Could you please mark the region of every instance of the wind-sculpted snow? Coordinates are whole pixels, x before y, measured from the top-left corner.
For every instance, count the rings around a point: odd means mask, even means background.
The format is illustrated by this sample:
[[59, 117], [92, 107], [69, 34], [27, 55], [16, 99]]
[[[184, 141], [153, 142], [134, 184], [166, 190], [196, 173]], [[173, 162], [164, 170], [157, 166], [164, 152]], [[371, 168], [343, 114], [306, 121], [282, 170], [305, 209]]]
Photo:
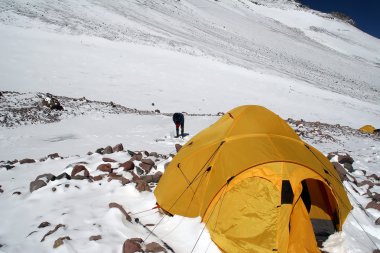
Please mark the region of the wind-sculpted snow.
[[[308, 82], [318, 87], [370, 102], [378, 103], [380, 95], [379, 79], [380, 73], [378, 66], [380, 62], [380, 43], [373, 38], [360, 32], [354, 27], [326, 15], [318, 15], [307, 9], [303, 9], [293, 2], [283, 1], [210, 1], [202, 0], [182, 1], [144, 0], [124, 1], [103, 1], [99, 0], [89, 1], [81, 0], [49, 1], [41, 0], [35, 1], [5, 0], [0, 3], [0, 19], [3, 24], [35, 28], [62, 33], [91, 35], [108, 39], [157, 46], [195, 55], [212, 57], [228, 63], [259, 71], [268, 71]], [[298, 25], [293, 19], [299, 15]]]

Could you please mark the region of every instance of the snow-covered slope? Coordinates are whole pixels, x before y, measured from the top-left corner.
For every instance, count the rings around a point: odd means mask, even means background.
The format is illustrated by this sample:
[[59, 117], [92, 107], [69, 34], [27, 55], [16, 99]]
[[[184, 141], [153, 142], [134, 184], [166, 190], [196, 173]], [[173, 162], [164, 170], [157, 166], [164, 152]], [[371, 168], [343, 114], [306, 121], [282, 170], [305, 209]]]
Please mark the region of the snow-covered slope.
[[[286, 1], [191, 1], [57, 1], [16, 1], [5, 0], [0, 3], [0, 19], [2, 24], [0, 45], [1, 55], [0, 64], [1, 88], [6, 90], [29, 91], [48, 91], [59, 95], [82, 96], [105, 101], [113, 100], [124, 105], [148, 109], [153, 101], [165, 111], [182, 110], [197, 112], [207, 110], [212, 112], [225, 111], [237, 105], [250, 103], [266, 105], [284, 117], [293, 117], [292, 113], [301, 103], [305, 111], [299, 117], [314, 120], [322, 118], [329, 122], [333, 120], [358, 127], [367, 123], [379, 124], [380, 73], [379, 69], [380, 41], [341, 21], [324, 14], [301, 8], [294, 3]], [[336, 114], [348, 107], [355, 120], [336, 119]], [[138, 93], [140, 97], [125, 96]], [[322, 104], [331, 109], [318, 108]], [[16, 29], [15, 26], [32, 29]], [[170, 49], [177, 52], [171, 52], [162, 49]], [[183, 52], [194, 56], [185, 56]], [[332, 109], [337, 104], [338, 110]]]

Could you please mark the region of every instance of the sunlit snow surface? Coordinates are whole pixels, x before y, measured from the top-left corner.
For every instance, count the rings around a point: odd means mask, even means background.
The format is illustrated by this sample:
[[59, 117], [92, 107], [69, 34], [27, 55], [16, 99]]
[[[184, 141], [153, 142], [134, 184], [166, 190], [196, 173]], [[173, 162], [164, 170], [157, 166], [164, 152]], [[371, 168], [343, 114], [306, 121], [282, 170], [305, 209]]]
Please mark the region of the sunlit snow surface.
[[[204, 0], [182, 1], [43, 1], [4, 0], [0, 2], [0, 91], [47, 92], [58, 95], [116, 103], [133, 108], [171, 113], [177, 111], [204, 114], [215, 114], [243, 104], [257, 104], [267, 107], [282, 117], [344, 125], [357, 128], [369, 123], [380, 128], [380, 41], [326, 14], [303, 9], [285, 1], [212, 1]], [[186, 140], [173, 139], [174, 129], [170, 116], [129, 114], [113, 115], [100, 111], [81, 116], [64, 118], [59, 122], [0, 129], [0, 161], [27, 158], [39, 159], [49, 154], [57, 152], [66, 159], [19, 165], [9, 171], [0, 167], [0, 184], [3, 191], [0, 195], [0, 252], [52, 252], [55, 239], [69, 235], [71, 239], [53, 251], [60, 252], [120, 252], [124, 240], [134, 237], [146, 238], [148, 234], [140, 225], [127, 222], [119, 211], [108, 207], [109, 202], [118, 202], [128, 211], [137, 212], [151, 208], [155, 205], [154, 195], [148, 192], [138, 193], [133, 183], [122, 186], [118, 180], [97, 182], [57, 180], [34, 192], [29, 193], [29, 185], [39, 174], [70, 172], [72, 163], [84, 162], [92, 175], [97, 175], [96, 167], [102, 162], [101, 154], [85, 155], [89, 151], [94, 152], [97, 148], [122, 143], [126, 149], [154, 151], [163, 154], [174, 153], [174, 143], [184, 144]], [[353, 190], [351, 183], [346, 183], [354, 209], [348, 218], [341, 233], [334, 234], [325, 244], [324, 251], [338, 253], [371, 252], [375, 247], [371, 240], [380, 248], [380, 231], [374, 222], [380, 215], [375, 209], [367, 209], [368, 217], [356, 204], [356, 200], [365, 207], [370, 200], [364, 195], [367, 185]], [[380, 162], [380, 140], [365, 135], [341, 133], [338, 127], [325, 130], [335, 141], [321, 139], [317, 136], [303, 138], [326, 154], [333, 151], [349, 152], [354, 159], [354, 168], [377, 174]], [[180, 217], [164, 218], [153, 210], [138, 216], [144, 224], [160, 224], [154, 231], [178, 253], [191, 252], [204, 226], [199, 220]], [[191, 137], [217, 120], [218, 116], [187, 116], [185, 126]], [[218, 252], [205, 229], [193, 252]], [[130, 156], [125, 151], [106, 156], [121, 162], [129, 160]], [[66, 225], [40, 243], [43, 236], [58, 223]], [[41, 229], [37, 228], [42, 221], [48, 221], [53, 225]], [[88, 241], [91, 235], [103, 235], [100, 241]], [[157, 170], [163, 171], [166, 160], [160, 160]], [[358, 170], [354, 176], [361, 180], [365, 179]], [[151, 235], [146, 242], [160, 241]], [[378, 185], [372, 191], [379, 192]]]

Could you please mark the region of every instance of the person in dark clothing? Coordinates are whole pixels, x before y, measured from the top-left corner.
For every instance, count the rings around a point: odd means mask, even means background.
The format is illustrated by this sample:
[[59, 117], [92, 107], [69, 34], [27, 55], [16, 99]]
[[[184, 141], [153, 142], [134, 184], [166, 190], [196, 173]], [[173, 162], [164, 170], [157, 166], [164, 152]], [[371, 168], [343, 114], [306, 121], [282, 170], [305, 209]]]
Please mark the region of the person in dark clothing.
[[181, 135], [183, 138], [184, 134], [184, 115], [181, 113], [174, 113], [173, 116], [173, 122], [175, 123], [176, 127], [176, 137], [179, 137], [179, 129], [181, 126]]

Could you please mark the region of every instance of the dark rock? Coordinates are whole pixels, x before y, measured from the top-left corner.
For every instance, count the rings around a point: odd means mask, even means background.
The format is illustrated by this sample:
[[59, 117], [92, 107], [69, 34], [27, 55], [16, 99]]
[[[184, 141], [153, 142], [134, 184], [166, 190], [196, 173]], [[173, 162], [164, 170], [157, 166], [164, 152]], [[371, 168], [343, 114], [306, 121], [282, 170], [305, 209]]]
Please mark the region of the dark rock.
[[101, 159], [105, 162], [111, 163], [118, 162], [113, 159], [104, 157], [104, 158]]
[[3, 193], [4, 191], [1, 187], [0, 189], [0, 193]]
[[347, 173], [346, 171], [340, 163], [336, 162], [332, 162], [332, 163], [334, 167], [338, 173], [341, 180], [342, 181], [347, 180]]
[[330, 152], [329, 154], [328, 152], [327, 158], [330, 160], [337, 155], [337, 152]]
[[127, 220], [130, 222], [132, 222], [132, 219], [122, 206], [119, 204], [114, 202], [110, 202], [112, 203], [109, 203], [109, 208], [116, 208], [120, 210], [122, 212], [126, 219]]
[[135, 188], [140, 192], [144, 191], [148, 191], [150, 192], [151, 190], [147, 182], [143, 180], [137, 180], [135, 181], [136, 185]]
[[94, 235], [90, 237], [89, 240], [92, 241], [96, 241], [102, 239], [102, 236], [100, 235]]
[[61, 174], [56, 177], [56, 180], [59, 180], [65, 178], [69, 180], [71, 180], [71, 176], [64, 172], [64, 173]]
[[175, 146], [176, 152], [180, 152], [179, 151], [182, 147], [183, 146], [179, 144], [175, 144]]
[[155, 162], [153, 160], [149, 159], [142, 159], [140, 164], [138, 165], [146, 172], [144, 173], [149, 173], [152, 168], [155, 164]]
[[56, 187], [53, 187], [52, 190], [54, 193], [56, 191]]
[[150, 153], [148, 151], [144, 151], [144, 154], [145, 156], [149, 156]]
[[104, 150], [104, 148], [99, 148], [95, 151], [96, 152], [94, 153], [103, 154]]
[[49, 222], [45, 221], [46, 222], [42, 222], [38, 227], [39, 228], [43, 228], [51, 225]]
[[373, 174], [367, 177], [368, 178], [372, 178], [377, 181], [380, 181], [380, 177], [375, 174]]
[[104, 149], [103, 154], [109, 154], [113, 153], [113, 150], [111, 146], [108, 146]]
[[142, 180], [146, 181], [148, 183], [152, 183], [150, 182], [157, 183], [158, 183], [162, 175], [162, 172], [159, 171], [154, 174], [155, 175], [150, 175], [142, 176], [141, 179]]
[[119, 165], [119, 166], [124, 168], [124, 172], [125, 171], [133, 170], [135, 167], [134, 163], [132, 161], [128, 161], [126, 162], [125, 162]]
[[113, 152], [119, 152], [124, 150], [124, 148], [122, 144], [121, 143], [116, 145], [112, 148]]
[[351, 173], [355, 171], [354, 170], [353, 167], [351, 163], [346, 162], [346, 163], [343, 164], [344, 168]]
[[137, 166], [135, 167], [136, 169], [136, 171], [138, 175], [144, 175], [145, 173], [145, 171], [139, 167]]
[[21, 195], [21, 192], [19, 191], [15, 191], [17, 192], [13, 192], [12, 195]]
[[166, 253], [167, 252], [166, 249], [159, 244], [155, 242], [150, 242], [152, 243], [148, 243], [145, 248], [145, 252], [149, 253], [152, 252], [150, 253], [164, 252]]
[[35, 163], [36, 161], [34, 159], [26, 158], [24, 159], [23, 159], [19, 161], [21, 163], [19, 164], [31, 163]]
[[124, 242], [122, 253], [128, 253], [143, 252], [143, 251], [140, 244], [134, 240], [128, 239]]
[[2, 166], [6, 168], [6, 170], [9, 170], [15, 167], [15, 166], [7, 164], [7, 165]]
[[32, 192], [38, 189], [47, 185], [43, 180], [36, 180], [30, 183], [30, 192]]
[[74, 175], [75, 176], [79, 173], [83, 171], [84, 171], [84, 177], [87, 178], [91, 175], [90, 174], [86, 167], [82, 165], [78, 164], [76, 165], [75, 165], [71, 173], [71, 178], [74, 179]]
[[363, 180], [365, 181], [358, 182], [357, 185], [359, 187], [366, 185], [370, 186], [369, 187], [369, 188], [373, 188], [374, 187], [374, 183], [368, 180]]
[[353, 159], [349, 154], [345, 154], [343, 155], [339, 154], [338, 157], [338, 162], [342, 164], [347, 163], [353, 164], [354, 160]]
[[97, 166], [97, 170], [99, 170], [103, 172], [111, 173], [112, 171], [112, 167], [110, 163], [106, 163], [108, 164], [101, 164]]
[[377, 219], [375, 222], [376, 225], [380, 225], [380, 217], [378, 218]]
[[132, 178], [132, 180], [130, 181], [134, 182], [138, 180], [141, 180], [139, 176], [132, 171], [128, 171], [130, 174], [131, 172]]
[[158, 158], [159, 156], [157, 152], [150, 152], [149, 156], [154, 156], [152, 157]]
[[141, 153], [138, 153], [133, 155], [131, 160], [134, 160], [141, 161], [143, 156], [142, 155]]
[[47, 92], [46, 96], [47, 97], [42, 100], [42, 105], [47, 107], [53, 110], [62, 110], [64, 109], [61, 105], [58, 99], [50, 94], [48, 93]]
[[160, 111], [161, 110], [157, 109], [153, 112], [158, 113], [160, 113]]
[[58, 153], [52, 153], [54, 154], [50, 154], [49, 153], [48, 158], [52, 159], [61, 158]]
[[43, 174], [36, 177], [38, 178], [34, 179], [37, 180], [41, 179], [46, 178], [46, 182], [53, 181], [57, 178], [54, 176], [54, 175], [50, 173], [45, 173], [47, 174]]
[[98, 175], [94, 177], [93, 178], [94, 181], [99, 181], [103, 179], [103, 175]]
[[126, 178], [120, 175], [110, 175], [108, 181], [114, 180], [118, 180], [123, 184], [121, 185], [125, 185], [131, 182]]
[[378, 210], [376, 211], [380, 211], [380, 203], [379, 203], [375, 201], [372, 201], [368, 203], [366, 207], [366, 209], [372, 208]]
[[66, 237], [61, 237], [56, 240], [55, 241], [53, 247], [54, 248], [56, 248], [64, 244], [63, 240], [70, 240], [72, 239], [68, 236], [64, 236]]
[[89, 156], [93, 154], [90, 150], [87, 154], [88, 156], [89, 154]]

